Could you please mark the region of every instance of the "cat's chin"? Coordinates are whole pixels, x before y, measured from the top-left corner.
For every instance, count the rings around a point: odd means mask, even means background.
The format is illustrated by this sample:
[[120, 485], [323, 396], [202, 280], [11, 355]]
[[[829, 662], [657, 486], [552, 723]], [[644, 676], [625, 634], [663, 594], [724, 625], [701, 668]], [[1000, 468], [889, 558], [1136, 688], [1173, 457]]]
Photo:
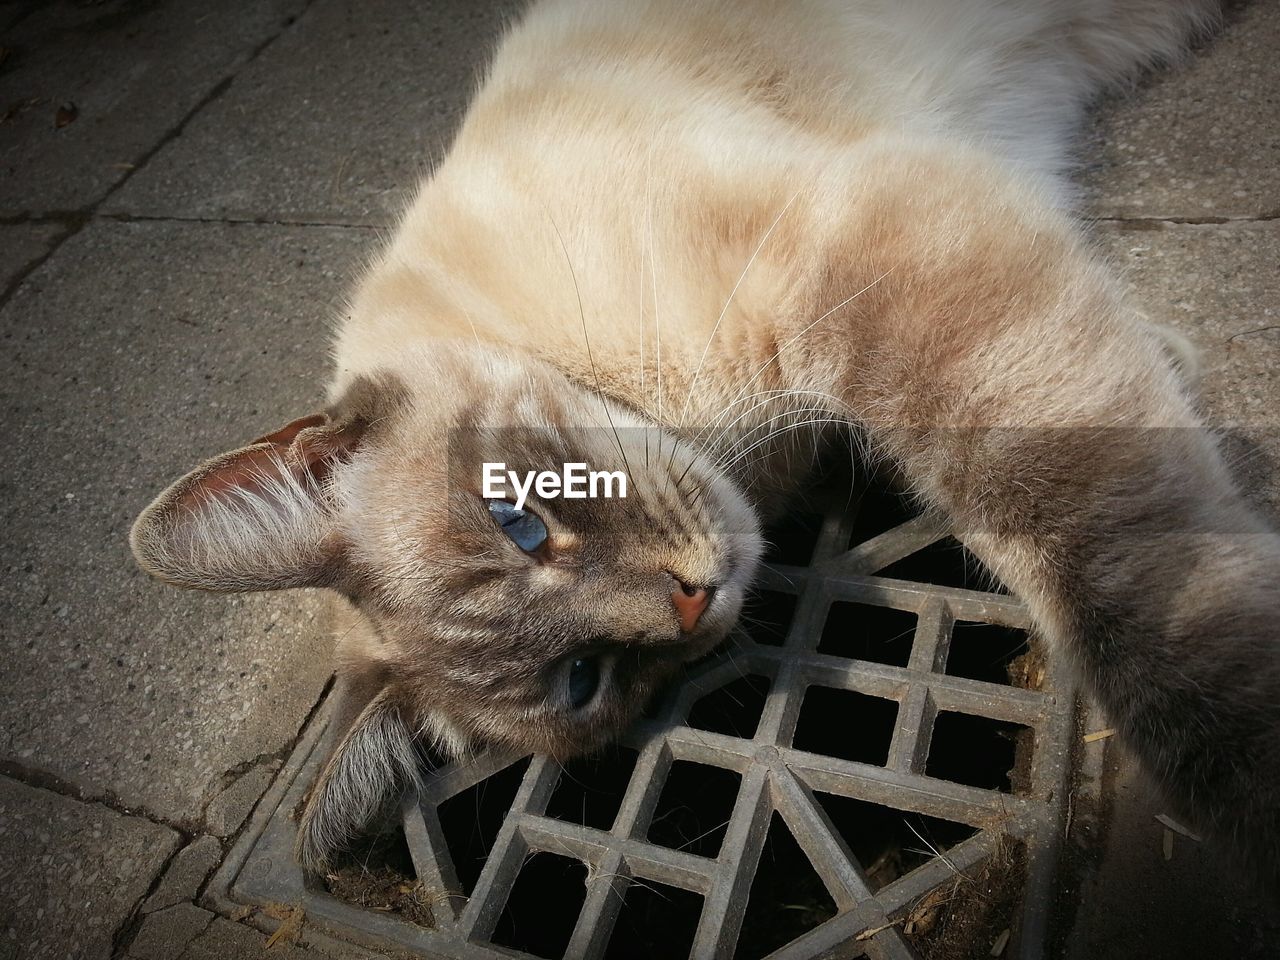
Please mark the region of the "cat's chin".
[[719, 655], [728, 645], [730, 640], [728, 631], [718, 631], [694, 642], [688, 643], [681, 659], [681, 666], [686, 669], [691, 666]]

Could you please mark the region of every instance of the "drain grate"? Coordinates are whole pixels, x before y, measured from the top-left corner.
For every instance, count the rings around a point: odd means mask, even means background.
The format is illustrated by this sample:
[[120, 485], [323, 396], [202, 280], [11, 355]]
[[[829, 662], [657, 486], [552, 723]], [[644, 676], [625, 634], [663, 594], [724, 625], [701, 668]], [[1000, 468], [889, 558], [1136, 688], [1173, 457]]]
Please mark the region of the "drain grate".
[[[304, 907], [309, 928], [379, 949], [456, 958], [537, 957], [941, 957], [986, 955], [1005, 928], [1013, 932], [1004, 956], [1034, 958], [1044, 954], [1074, 719], [1074, 693], [1065, 675], [1037, 655], [1024, 606], [992, 584], [933, 516], [911, 516], [897, 497], [875, 488], [851, 498], [847, 487], [814, 496], [823, 506], [782, 532], [734, 644], [697, 667], [615, 749], [561, 766], [547, 758], [490, 753], [441, 767], [405, 807], [401, 828], [349, 883], [306, 878], [291, 856], [297, 807], [319, 768], [320, 721], [309, 730], [211, 886], [209, 902], [225, 911], [282, 901]], [[383, 890], [365, 888], [385, 874]]]

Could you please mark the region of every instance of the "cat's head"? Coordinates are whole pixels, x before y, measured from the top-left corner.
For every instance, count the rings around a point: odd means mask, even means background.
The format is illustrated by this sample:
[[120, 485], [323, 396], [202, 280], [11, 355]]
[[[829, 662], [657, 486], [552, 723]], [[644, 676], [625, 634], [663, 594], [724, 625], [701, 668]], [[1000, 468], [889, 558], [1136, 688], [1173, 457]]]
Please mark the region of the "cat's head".
[[[505, 358], [472, 346], [442, 344], [430, 353], [407, 352], [393, 368], [353, 379], [332, 407], [207, 462], [172, 485], [137, 519], [130, 542], [144, 570], [181, 586], [236, 592], [322, 585], [347, 597], [352, 618], [340, 647], [336, 745], [303, 815], [302, 855], [315, 866], [399, 793], [416, 773], [415, 743], [430, 740], [450, 753], [489, 743], [568, 756], [598, 746], [620, 732], [664, 681], [722, 640], [735, 621], [761, 551], [757, 519], [737, 488], [693, 449], [626, 408], [581, 389], [542, 363]], [[536, 485], [520, 510], [509, 477], [501, 501], [487, 463], [517, 472], [583, 473], [623, 473], [626, 497], [617, 476], [596, 479], [595, 497], [540, 497]]]

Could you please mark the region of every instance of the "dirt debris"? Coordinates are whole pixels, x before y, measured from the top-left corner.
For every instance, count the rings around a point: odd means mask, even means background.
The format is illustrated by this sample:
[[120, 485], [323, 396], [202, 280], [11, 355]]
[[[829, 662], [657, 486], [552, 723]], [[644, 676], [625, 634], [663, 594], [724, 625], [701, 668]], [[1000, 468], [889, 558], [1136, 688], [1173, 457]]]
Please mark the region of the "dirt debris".
[[295, 944], [300, 937], [305, 916], [304, 910], [300, 907], [276, 903], [268, 903], [262, 908], [262, 912], [268, 916], [279, 921], [279, 925], [267, 940], [265, 946], [268, 950], [280, 944]]
[[387, 866], [380, 866], [369, 869], [357, 865], [341, 868], [326, 875], [324, 880], [329, 892], [342, 901], [365, 908], [397, 914], [408, 921], [423, 927], [435, 927], [432, 902], [437, 898], [418, 880], [409, 878]]
[[974, 868], [956, 875], [951, 882], [924, 895], [905, 915], [902, 928], [904, 934], [924, 960], [967, 960], [988, 955], [1011, 928], [1018, 910], [1026, 865], [1025, 851], [1020, 843], [1004, 838], [990, 857]]

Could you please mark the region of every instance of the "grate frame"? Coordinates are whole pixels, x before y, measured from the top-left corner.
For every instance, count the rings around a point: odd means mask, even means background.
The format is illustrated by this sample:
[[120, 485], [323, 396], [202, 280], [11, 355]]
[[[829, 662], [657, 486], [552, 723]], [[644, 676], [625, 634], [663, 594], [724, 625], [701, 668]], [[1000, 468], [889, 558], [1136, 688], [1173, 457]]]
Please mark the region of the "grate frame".
[[[618, 811], [607, 831], [545, 815], [562, 768], [548, 757], [532, 756], [470, 896], [462, 893], [436, 810], [439, 805], [528, 755], [494, 750], [441, 768], [401, 806], [402, 828], [419, 881], [442, 896], [433, 905], [437, 926], [423, 928], [386, 913], [344, 903], [305, 875], [292, 856], [296, 810], [321, 767], [328, 703], [317, 714], [206, 891], [205, 904], [226, 913], [243, 915], [245, 905], [296, 904], [305, 911], [309, 939], [333, 937], [376, 950], [473, 960], [532, 956], [489, 942], [525, 860], [540, 850], [586, 863], [586, 894], [564, 957], [602, 958], [630, 882], [652, 881], [691, 891], [704, 897], [690, 958], [732, 957], [771, 819], [778, 812], [836, 904], [837, 914], [768, 955], [773, 960], [865, 956], [880, 960], [910, 960], [918, 955], [897, 924], [919, 900], [987, 860], [1009, 839], [1025, 849], [1025, 881], [1006, 956], [1035, 960], [1045, 955], [1072, 757], [1076, 691], [1059, 658], [1045, 657], [1044, 680], [1035, 690], [945, 674], [953, 627], [958, 620], [1030, 630], [1026, 605], [1009, 595], [877, 576], [879, 571], [951, 535], [939, 517], [922, 514], [849, 548], [858, 512], [847, 490], [821, 492], [822, 519], [809, 565], [766, 564], [756, 586], [795, 597], [794, 613], [780, 647], [737, 636], [731, 651], [695, 668], [655, 713], [621, 739], [638, 754]], [[969, 825], [978, 832], [876, 891], [816, 798], [815, 790]], [[1002, 792], [925, 775], [934, 722], [943, 711], [1014, 723], [1033, 731], [1022, 791]], [[648, 841], [646, 834], [673, 762], [680, 760], [731, 770], [742, 780], [715, 860]], [[791, 745], [803, 699], [810, 684], [897, 701], [897, 717], [884, 766], [807, 752]], [[895, 666], [818, 652], [830, 606], [844, 601], [908, 611], [917, 617], [907, 666]], [[683, 724], [697, 699], [748, 673], [773, 678], [753, 737], [744, 739]]]

